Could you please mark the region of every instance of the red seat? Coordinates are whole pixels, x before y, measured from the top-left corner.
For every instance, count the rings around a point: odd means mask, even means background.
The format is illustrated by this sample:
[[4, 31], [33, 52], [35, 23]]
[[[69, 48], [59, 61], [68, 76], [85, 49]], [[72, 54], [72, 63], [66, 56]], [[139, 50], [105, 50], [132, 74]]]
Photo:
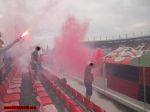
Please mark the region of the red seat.
[[105, 110], [101, 109], [98, 105], [94, 104], [93, 103], [93, 108], [94, 112], [107, 112]]
[[41, 82], [37, 80], [33, 81], [34, 84], [38, 84], [37, 83], [41, 84]]
[[63, 100], [65, 103], [69, 100], [67, 99], [70, 99], [70, 97], [63, 93]]
[[90, 100], [85, 97], [84, 100], [84, 104], [91, 110], [93, 110], [93, 105], [94, 105]]
[[9, 84], [8, 80], [5, 80], [5, 82], [4, 80], [2, 84], [6, 89], [11, 88], [17, 88], [21, 87], [21, 84], [15, 84], [9, 85]]
[[43, 87], [38, 87], [40, 88], [35, 88], [36, 90], [36, 92], [45, 91], [45, 88]]
[[10, 88], [20, 88], [21, 86], [21, 84], [13, 84], [8, 87]]
[[58, 96], [64, 93], [61, 89], [57, 87], [56, 92], [56, 93]]
[[70, 89], [70, 93], [71, 92], [75, 89], [71, 87]]
[[75, 106], [77, 105], [71, 98], [67, 97], [66, 96], [65, 94], [65, 98], [64, 102], [66, 107], [70, 110]]
[[76, 106], [70, 111], [73, 112], [85, 112], [80, 106]]
[[78, 95], [80, 98], [80, 94], [77, 90], [76, 92], [76, 96], [78, 99]]
[[48, 104], [50, 105], [41, 106], [40, 111], [41, 112], [58, 112], [56, 108], [53, 104]]
[[21, 81], [17, 81], [12, 80], [12, 82], [11, 80], [9, 84], [11, 85], [12, 84], [21, 84], [23, 82]]
[[11, 80], [14, 81], [22, 81], [22, 78], [20, 77], [15, 77]]
[[21, 92], [20, 88], [18, 88], [8, 89], [3, 86], [0, 86], [0, 94], [4, 95], [9, 94], [15, 94], [15, 93], [19, 94]]
[[57, 90], [56, 92], [59, 97], [61, 96], [62, 92], [61, 90]]
[[75, 106], [76, 108], [77, 104], [75, 103], [76, 102], [71, 99], [68, 99], [66, 103], [67, 105], [66, 106], [69, 110], [73, 110]]
[[20, 94], [10, 94], [8, 95], [4, 95], [3, 94], [2, 99], [4, 103], [15, 101], [19, 101], [20, 99]]
[[10, 78], [6, 78], [6, 79], [9, 83], [9, 84], [13, 83], [11, 84], [21, 84], [22, 82], [22, 80], [11, 80]]
[[35, 87], [39, 87], [44, 86], [40, 83], [34, 83], [33, 86]]
[[37, 91], [37, 96], [41, 97], [45, 97], [48, 96], [48, 93], [44, 91], [39, 91], [38, 93]]
[[7, 94], [20, 93], [21, 93], [21, 92], [20, 88], [15, 88], [13, 89], [7, 89]]
[[69, 90], [70, 90], [71, 87], [68, 85], [66, 85], [66, 89]]
[[13, 102], [5, 103], [4, 102], [3, 106], [19, 106], [19, 101], [11, 101]]
[[64, 98], [64, 94], [62, 93], [58, 96], [62, 101]]
[[86, 97], [85, 96], [81, 94], [81, 97], [80, 95], [81, 98], [80, 100], [83, 104]]
[[76, 96], [76, 94], [77, 94], [75, 89], [72, 89], [72, 95]]
[[77, 99], [81, 101], [82, 102], [84, 102], [84, 96], [81, 94], [77, 92]]
[[44, 106], [45, 105], [52, 104], [52, 100], [48, 97], [40, 97], [40, 104]]

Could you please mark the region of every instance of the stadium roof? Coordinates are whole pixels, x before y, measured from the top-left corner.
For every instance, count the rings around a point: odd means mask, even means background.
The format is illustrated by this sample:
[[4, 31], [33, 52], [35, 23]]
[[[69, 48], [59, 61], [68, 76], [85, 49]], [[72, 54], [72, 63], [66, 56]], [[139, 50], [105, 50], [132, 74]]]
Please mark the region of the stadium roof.
[[150, 35], [148, 36], [144, 36], [129, 38], [125, 38], [110, 40], [97, 40], [93, 41], [95, 40], [91, 41], [86, 41], [85, 43], [92, 46], [99, 47], [102, 45], [111, 44], [122, 43], [135, 42], [139, 42], [150, 41]]

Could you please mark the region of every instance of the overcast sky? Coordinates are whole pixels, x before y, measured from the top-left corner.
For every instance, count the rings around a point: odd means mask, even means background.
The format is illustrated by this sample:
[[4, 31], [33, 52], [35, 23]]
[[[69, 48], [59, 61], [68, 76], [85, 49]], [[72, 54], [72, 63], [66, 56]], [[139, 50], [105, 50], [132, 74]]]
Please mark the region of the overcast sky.
[[[41, 36], [44, 38], [37, 38], [41, 41], [45, 41], [45, 39], [48, 39], [52, 37], [58, 33], [63, 23], [68, 15], [72, 15], [74, 16], [82, 22], [85, 21], [89, 22], [89, 31], [87, 35], [88, 36], [92, 37], [93, 36], [102, 36], [102, 38], [105, 38], [105, 35], [114, 35], [130, 33], [130, 34], [140, 32], [148, 33], [150, 30], [150, 17], [149, 13], [150, 7], [150, 0], [0, 0], [0, 31], [6, 36], [8, 31], [12, 30], [14, 30], [10, 32], [16, 32], [14, 31], [19, 30], [21, 32], [26, 29], [31, 28], [32, 30], [32, 35], [35, 36]], [[17, 34], [13, 34], [14, 37]]]

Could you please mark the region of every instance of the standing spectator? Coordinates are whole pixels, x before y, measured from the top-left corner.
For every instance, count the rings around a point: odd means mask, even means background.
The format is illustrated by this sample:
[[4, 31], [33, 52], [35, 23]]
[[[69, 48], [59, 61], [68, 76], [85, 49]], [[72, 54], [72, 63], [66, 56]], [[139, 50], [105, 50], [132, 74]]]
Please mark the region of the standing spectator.
[[4, 77], [7, 77], [12, 68], [12, 64], [13, 60], [9, 53], [7, 52], [5, 52], [3, 57], [4, 69], [5, 67]]
[[94, 66], [94, 64], [93, 63], [89, 63], [86, 67], [84, 73], [84, 83], [86, 90], [86, 96], [89, 100], [91, 98], [92, 94], [92, 82], [94, 81], [94, 77], [92, 71], [92, 70]]
[[41, 48], [38, 46], [37, 46], [32, 54], [31, 59], [31, 66], [34, 71], [34, 79], [39, 80], [39, 79], [40, 75], [39, 77], [40, 73], [41, 63], [40, 58], [38, 52], [39, 52]]
[[14, 46], [17, 42], [21, 40], [21, 37], [15, 40], [10, 44], [5, 47], [4, 48], [4, 44], [3, 40], [0, 39], [0, 84], [4, 79], [5, 77], [2, 71], [2, 70], [4, 67], [4, 61], [3, 63], [4, 59], [3, 61], [4, 54], [7, 53], [5, 52]]

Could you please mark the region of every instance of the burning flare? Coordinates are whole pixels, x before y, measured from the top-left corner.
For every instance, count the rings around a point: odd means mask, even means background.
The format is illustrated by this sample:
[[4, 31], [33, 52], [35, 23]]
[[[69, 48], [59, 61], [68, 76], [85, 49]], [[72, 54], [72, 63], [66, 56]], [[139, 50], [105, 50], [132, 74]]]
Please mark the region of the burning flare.
[[29, 45], [30, 47], [30, 39], [31, 41], [30, 37], [29, 30], [27, 30], [21, 35], [20, 39], [23, 39], [28, 47]]
[[29, 34], [29, 31], [25, 31], [21, 36], [22, 37], [24, 37]]

